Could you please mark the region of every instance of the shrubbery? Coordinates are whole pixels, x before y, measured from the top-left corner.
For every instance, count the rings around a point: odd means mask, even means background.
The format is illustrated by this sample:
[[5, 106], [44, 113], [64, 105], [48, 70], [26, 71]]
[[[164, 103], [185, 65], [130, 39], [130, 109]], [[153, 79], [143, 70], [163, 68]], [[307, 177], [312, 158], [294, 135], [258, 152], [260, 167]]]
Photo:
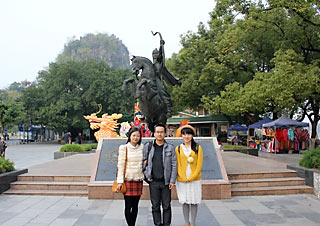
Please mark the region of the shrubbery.
[[93, 149], [97, 149], [98, 143], [94, 143], [90, 144], [92, 148]]
[[0, 157], [0, 174], [2, 173], [9, 172], [14, 170], [14, 162], [12, 162], [7, 159]]
[[300, 159], [299, 164], [299, 165], [307, 168], [311, 168], [320, 169], [320, 148], [316, 148], [318, 149], [314, 149], [310, 150], [303, 154], [303, 157]]
[[64, 145], [60, 148], [60, 152], [82, 152], [91, 151], [92, 149], [96, 149], [97, 147], [97, 143], [92, 143], [94, 144], [68, 144]]
[[231, 149], [239, 150], [240, 149], [248, 149], [248, 147], [246, 146], [238, 145], [224, 144], [223, 147], [224, 150]]

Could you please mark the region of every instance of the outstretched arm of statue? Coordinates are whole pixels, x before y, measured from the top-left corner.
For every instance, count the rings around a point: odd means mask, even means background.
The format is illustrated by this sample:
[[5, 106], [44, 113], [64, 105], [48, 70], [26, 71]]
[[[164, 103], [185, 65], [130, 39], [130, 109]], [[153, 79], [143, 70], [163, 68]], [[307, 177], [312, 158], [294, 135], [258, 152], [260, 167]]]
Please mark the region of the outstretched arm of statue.
[[153, 35], [154, 36], [158, 34], [160, 38], [160, 42], [159, 55], [162, 63], [164, 64], [165, 56], [164, 51], [164, 47], [165, 41], [164, 41], [160, 32], [155, 32], [155, 34], [152, 30], [151, 32]]
[[165, 44], [164, 40], [160, 40], [159, 55], [161, 57], [159, 57], [164, 64], [165, 57], [164, 50], [164, 44]]

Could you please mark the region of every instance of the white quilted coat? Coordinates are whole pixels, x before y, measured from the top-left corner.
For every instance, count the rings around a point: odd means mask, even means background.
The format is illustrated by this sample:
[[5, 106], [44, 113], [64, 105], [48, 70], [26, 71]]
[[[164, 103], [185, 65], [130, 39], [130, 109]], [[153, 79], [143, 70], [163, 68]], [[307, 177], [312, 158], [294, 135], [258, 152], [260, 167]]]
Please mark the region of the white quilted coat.
[[128, 150], [127, 163], [126, 174], [125, 176], [126, 180], [133, 180], [137, 181], [139, 180], [143, 180], [144, 176], [142, 171], [143, 155], [143, 144], [139, 145], [135, 147], [129, 143], [128, 143], [124, 145], [120, 145], [119, 149], [118, 160], [118, 166], [117, 164], [118, 170], [117, 183], [123, 183], [124, 163], [125, 163], [126, 147]]

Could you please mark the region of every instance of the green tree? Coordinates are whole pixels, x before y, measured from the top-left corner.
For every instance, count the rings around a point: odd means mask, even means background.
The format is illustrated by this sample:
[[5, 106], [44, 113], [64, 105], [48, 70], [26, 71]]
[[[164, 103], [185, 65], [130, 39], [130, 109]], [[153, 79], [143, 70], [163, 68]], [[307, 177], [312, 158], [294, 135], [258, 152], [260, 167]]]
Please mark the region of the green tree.
[[2, 134], [7, 126], [14, 125], [18, 123], [23, 123], [24, 120], [26, 115], [22, 103], [12, 100], [2, 100], [1, 95], [0, 97], [0, 122], [2, 129]]
[[[292, 116], [298, 113], [301, 121], [306, 115], [312, 123], [312, 137], [314, 138], [316, 134], [316, 126], [319, 120], [319, 76], [320, 44], [319, 40], [320, 28], [319, 3], [314, 1], [290, 1], [270, 0], [264, 4], [251, 1], [220, 1], [223, 6], [218, 9], [231, 10], [235, 14], [240, 13], [244, 15], [236, 24], [238, 25], [242, 23], [246, 24], [246, 30], [264, 30], [266, 35], [273, 34], [269, 38], [272, 51], [266, 55], [270, 56], [269, 66], [255, 72], [254, 79], [241, 86], [236, 84], [226, 87], [225, 91], [220, 93], [219, 97], [211, 97], [208, 95], [202, 99], [206, 104], [205, 106], [215, 112], [220, 110], [229, 114], [247, 114], [251, 115], [257, 113], [272, 112], [275, 118], [282, 113], [286, 113]], [[231, 112], [224, 107], [225, 102], [222, 98], [231, 96], [230, 92], [232, 92], [234, 105]], [[249, 42], [245, 48], [254, 47], [256, 43], [248, 37]], [[260, 49], [261, 54], [265, 54], [267, 49]], [[251, 35], [254, 33], [248, 32], [247, 34]], [[242, 108], [236, 108], [239, 104]], [[263, 42], [259, 41], [258, 44]]]
[[44, 92], [42, 88], [36, 84], [34, 84], [22, 91], [22, 95], [19, 100], [23, 103], [25, 109], [26, 115], [26, 125], [40, 125], [45, 126], [44, 121], [42, 116], [40, 113], [40, 108], [45, 105], [44, 99], [43, 94], [44, 96]]
[[208, 24], [208, 28], [201, 24], [196, 33], [189, 33], [183, 36], [181, 40], [183, 47], [178, 54], [172, 57], [170, 67], [177, 76], [182, 78], [182, 87], [173, 89], [173, 96], [176, 101], [180, 97], [180, 103], [186, 107], [194, 108], [205, 102], [205, 107], [212, 112], [221, 112], [228, 115], [241, 115], [250, 122], [257, 120], [259, 115], [273, 113], [274, 118], [278, 117], [282, 112], [291, 115], [298, 114], [301, 121], [306, 115], [312, 123], [312, 137], [315, 137], [315, 129], [319, 119], [319, 94], [318, 89], [320, 50], [320, 5], [318, 1], [288, 1], [278, 0], [258, 1], [242, 0], [238, 1], [232, 0], [219, 0], [215, 8], [210, 14], [211, 18]]
[[215, 113], [223, 113], [227, 115], [244, 115], [249, 119], [251, 123], [255, 121], [254, 115], [260, 115], [269, 112], [273, 113], [274, 120], [282, 113], [293, 116], [301, 107], [305, 105], [307, 101], [314, 93], [318, 93], [319, 85], [319, 68], [315, 65], [305, 65], [302, 58], [293, 51], [289, 50], [284, 52], [280, 51], [276, 53], [276, 56], [273, 60], [275, 67], [271, 72], [263, 73], [257, 73], [254, 79], [242, 86], [238, 83], [233, 83], [226, 86], [225, 90], [220, 92], [220, 95], [213, 98], [203, 97], [203, 101], [206, 108]]
[[14, 82], [10, 84], [8, 88], [10, 90], [22, 91], [21, 90], [21, 83], [17, 82]]
[[7, 90], [10, 91], [16, 91], [20, 92], [26, 88], [31, 85], [31, 82], [27, 80], [23, 80], [25, 81], [18, 82], [14, 82], [10, 84]]
[[[182, 86], [174, 89], [173, 94], [174, 101], [185, 107], [195, 109], [202, 103], [200, 99], [204, 96], [212, 98], [219, 94], [228, 84], [235, 82], [243, 85], [249, 81], [254, 77], [256, 72], [270, 71], [273, 66], [271, 60], [275, 51], [273, 47], [272, 43], [277, 41], [275, 36], [276, 31], [269, 29], [269, 27], [261, 26], [257, 29], [259, 25], [251, 20], [242, 20], [238, 19], [233, 9], [227, 7], [229, 3], [238, 1], [219, 1], [214, 9], [210, 14], [211, 18], [207, 29], [204, 24], [200, 24], [196, 33], [188, 33], [182, 37], [181, 42], [183, 47], [177, 54], [172, 57], [170, 68], [176, 76], [180, 77], [182, 81]], [[240, 10], [239, 3], [236, 8]]]
[[33, 115], [32, 117], [36, 122], [54, 130], [63, 131], [69, 130], [75, 134], [85, 128], [89, 128], [89, 122], [83, 118], [83, 116], [96, 112], [98, 108], [98, 104], [102, 104], [103, 108], [102, 112], [111, 114], [114, 113], [121, 113], [132, 114], [133, 110], [134, 99], [129, 97], [128, 93], [121, 91], [122, 81], [132, 75], [129, 70], [119, 69], [112, 69], [105, 63], [101, 61], [97, 62], [93, 60], [79, 62], [69, 61], [66, 63], [51, 63], [48, 69], [39, 72], [38, 80], [38, 84], [27, 88], [24, 93], [23, 98], [27, 111]]

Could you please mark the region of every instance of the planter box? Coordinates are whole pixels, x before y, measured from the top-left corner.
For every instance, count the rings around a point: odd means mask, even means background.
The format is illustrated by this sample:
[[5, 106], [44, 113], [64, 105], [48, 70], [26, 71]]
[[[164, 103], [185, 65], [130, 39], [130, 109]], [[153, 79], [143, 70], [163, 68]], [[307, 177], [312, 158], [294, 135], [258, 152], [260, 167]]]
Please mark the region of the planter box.
[[320, 173], [320, 171], [315, 169], [310, 169], [299, 166], [291, 165], [287, 165], [287, 168], [293, 170], [295, 170], [298, 174], [298, 176], [305, 179], [307, 185], [313, 187], [314, 187], [314, 180], [313, 176], [315, 172], [318, 173]]
[[5, 191], [9, 189], [10, 187], [10, 183], [17, 181], [17, 179], [18, 175], [23, 174], [28, 172], [28, 169], [23, 169], [21, 170], [16, 170], [9, 172], [0, 174], [0, 194]]
[[258, 149], [224, 149], [225, 152], [229, 151], [233, 151], [242, 153], [255, 156], [258, 156]]
[[316, 169], [310, 169], [299, 166], [291, 165], [287, 165], [287, 168], [293, 170], [295, 170], [298, 174], [298, 176], [305, 179], [307, 185], [314, 188], [314, 193], [319, 196], [320, 196], [320, 170]]
[[95, 153], [96, 151], [94, 148], [93, 150], [84, 152], [63, 152], [57, 151], [59, 152], [54, 152], [54, 159], [64, 158], [65, 157], [77, 154], [86, 154]]

